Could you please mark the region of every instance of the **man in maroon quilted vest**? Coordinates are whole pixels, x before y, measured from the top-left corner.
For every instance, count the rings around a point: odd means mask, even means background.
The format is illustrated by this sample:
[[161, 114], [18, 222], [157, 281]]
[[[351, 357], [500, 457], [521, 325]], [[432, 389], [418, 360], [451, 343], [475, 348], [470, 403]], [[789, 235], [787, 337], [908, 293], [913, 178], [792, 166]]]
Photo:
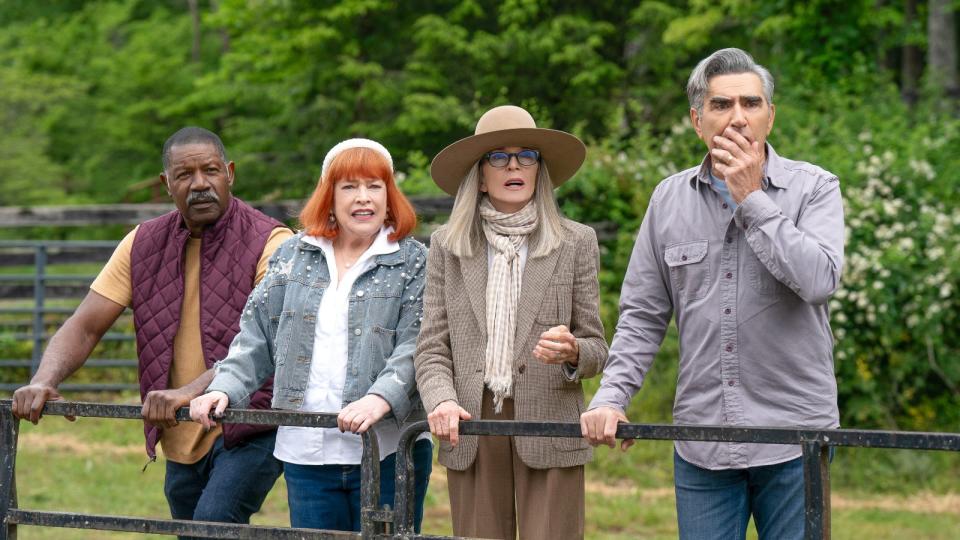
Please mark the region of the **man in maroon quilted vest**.
[[[219, 136], [199, 127], [184, 127], [165, 142], [161, 178], [177, 210], [140, 224], [123, 239], [76, 311], [52, 337], [32, 382], [14, 392], [13, 414], [36, 423], [46, 401], [61, 399], [56, 386], [82, 366], [95, 346], [127, 306], [132, 308], [136, 333], [147, 453], [153, 461], [159, 441], [167, 462], [164, 490], [174, 519], [248, 523], [281, 473], [281, 465], [273, 456], [276, 428], [235, 424], [205, 432], [200, 424], [175, 421], [175, 411], [201, 393], [213, 378], [213, 363], [223, 358], [239, 327], [239, 316], [253, 287], [263, 277], [270, 254], [293, 232], [230, 194], [234, 181], [234, 163], [228, 160]], [[270, 408], [271, 382], [259, 390], [250, 401], [253, 408]]]

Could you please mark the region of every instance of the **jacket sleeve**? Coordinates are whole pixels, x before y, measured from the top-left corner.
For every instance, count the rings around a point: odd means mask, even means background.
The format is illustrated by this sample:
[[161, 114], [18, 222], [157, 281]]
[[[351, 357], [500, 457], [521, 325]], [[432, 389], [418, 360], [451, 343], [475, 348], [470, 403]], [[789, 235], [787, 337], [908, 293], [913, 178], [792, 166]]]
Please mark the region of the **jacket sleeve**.
[[418, 342], [415, 360], [416, 376], [417, 385], [426, 411], [431, 412], [443, 401], [458, 401], [453, 378], [453, 365], [445, 295], [444, 270], [444, 249], [439, 238], [439, 233], [435, 232], [431, 238], [431, 246], [427, 260], [427, 273], [423, 305], [424, 310], [422, 326]]
[[396, 332], [396, 342], [393, 352], [367, 393], [378, 395], [388, 402], [397, 424], [401, 426], [412, 410], [417, 389], [415, 380], [413, 360], [423, 314], [423, 295], [426, 276], [426, 250], [417, 242], [406, 268], [408, 276], [401, 303]]
[[658, 189], [654, 193], [642, 223], [628, 266], [621, 291], [619, 319], [599, 388], [590, 404], [589, 409], [605, 406], [625, 410], [631, 399], [639, 390], [661, 344], [673, 313], [673, 306], [668, 285], [668, 271], [662, 263], [662, 256], [657, 240], [657, 211]]
[[796, 223], [782, 213], [776, 203], [764, 191], [756, 191], [747, 196], [738, 207], [735, 216], [740, 226], [746, 229], [746, 240], [758, 258], [773, 276], [792, 290], [807, 303], [817, 305], [826, 303], [839, 286], [844, 256], [844, 217], [838, 178], [834, 177], [825, 178], [817, 187], [803, 206]]
[[573, 291], [570, 331], [576, 338], [579, 351], [578, 366], [571, 374], [573, 381], [593, 377], [601, 372], [607, 359], [608, 349], [599, 312], [599, 249], [595, 230], [585, 226], [585, 232], [576, 246], [577, 254]]
[[239, 332], [233, 339], [226, 357], [215, 365], [215, 377], [206, 391], [222, 391], [229, 397], [229, 406], [233, 408], [246, 408], [252, 395], [274, 373], [275, 341], [275, 331], [271, 324], [270, 302], [266, 302], [268, 289], [275, 297], [282, 298], [284, 287], [281, 281], [282, 277], [276, 273], [278, 255], [274, 254], [270, 259], [266, 276], [260, 281], [251, 293], [241, 315]]

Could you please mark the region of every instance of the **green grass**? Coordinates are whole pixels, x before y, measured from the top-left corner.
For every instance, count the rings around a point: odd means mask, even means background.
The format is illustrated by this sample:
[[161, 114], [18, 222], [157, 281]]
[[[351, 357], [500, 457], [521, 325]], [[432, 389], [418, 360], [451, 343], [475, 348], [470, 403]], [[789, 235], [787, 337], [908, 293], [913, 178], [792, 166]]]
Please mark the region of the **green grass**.
[[[162, 491], [165, 465], [162, 458], [143, 469], [148, 460], [145, 454], [141, 426], [139, 421], [81, 418], [72, 424], [61, 417], [48, 417], [37, 426], [21, 422], [19, 451], [17, 457], [17, 480], [19, 507], [31, 509], [160, 518], [169, 518], [168, 507]], [[42, 539], [143, 538], [145, 535], [50, 528], [20, 527], [18, 539]], [[289, 526], [285, 486], [281, 479], [274, 488], [260, 513], [255, 516], [254, 524]]]

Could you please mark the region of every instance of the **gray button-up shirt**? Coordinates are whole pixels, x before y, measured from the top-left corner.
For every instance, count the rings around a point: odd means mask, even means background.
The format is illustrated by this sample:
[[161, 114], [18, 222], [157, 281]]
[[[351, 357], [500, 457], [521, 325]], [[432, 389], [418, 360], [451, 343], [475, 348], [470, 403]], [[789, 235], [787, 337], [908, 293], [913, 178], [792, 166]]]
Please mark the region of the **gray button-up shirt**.
[[[589, 408], [606, 406], [624, 410], [635, 393], [639, 390], [675, 311], [680, 339], [680, 363], [673, 418], [677, 424], [834, 428], [840, 425], [827, 301], [838, 287], [842, 269], [844, 232], [843, 212], [838, 177], [814, 165], [779, 157], [768, 144], [762, 191], [753, 192], [733, 211], [709, 184], [710, 156], [700, 165], [667, 178], [656, 188], [641, 226], [622, 287], [619, 320], [601, 384]], [[783, 462], [801, 456], [800, 446], [677, 441], [676, 448], [682, 458], [707, 469], [745, 468]]]

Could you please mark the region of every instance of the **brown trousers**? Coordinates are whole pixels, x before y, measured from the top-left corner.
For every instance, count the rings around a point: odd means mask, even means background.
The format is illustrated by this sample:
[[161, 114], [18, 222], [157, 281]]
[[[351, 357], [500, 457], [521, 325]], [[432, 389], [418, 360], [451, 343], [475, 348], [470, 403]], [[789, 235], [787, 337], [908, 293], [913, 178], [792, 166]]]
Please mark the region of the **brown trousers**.
[[[584, 466], [558, 468], [534, 469], [525, 465], [517, 453], [511, 437], [482, 436], [479, 440], [477, 455], [472, 465], [464, 471], [447, 470], [447, 475], [454, 534], [460, 536], [514, 540], [519, 528], [520, 540], [547, 540], [580, 539], [584, 538]], [[492, 394], [484, 388], [481, 418], [488, 420], [512, 420], [514, 416], [513, 399], [505, 400], [501, 414], [494, 414]]]

